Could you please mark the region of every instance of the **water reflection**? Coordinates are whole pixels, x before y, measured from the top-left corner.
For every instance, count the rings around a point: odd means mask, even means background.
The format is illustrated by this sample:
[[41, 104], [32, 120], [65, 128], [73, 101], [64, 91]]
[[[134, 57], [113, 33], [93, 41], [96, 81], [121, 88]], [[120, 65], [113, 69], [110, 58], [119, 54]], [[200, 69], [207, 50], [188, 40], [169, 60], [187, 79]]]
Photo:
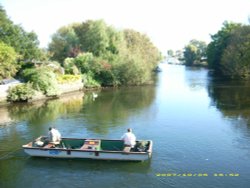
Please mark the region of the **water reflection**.
[[120, 126], [126, 123], [128, 119], [141, 113], [150, 106], [155, 98], [155, 87], [151, 86], [144, 87], [118, 88], [111, 89], [105, 90], [100, 93], [98, 97], [95, 101], [91, 101], [91, 94], [86, 94], [85, 97], [89, 99], [85, 104], [83, 109], [84, 119], [86, 123], [86, 127], [87, 129], [96, 133], [107, 133], [111, 128], [116, 126]]
[[111, 127], [120, 126], [127, 122], [129, 118], [140, 113], [151, 105], [155, 97], [155, 86], [145, 86], [143, 87], [119, 88], [107, 89], [101, 92], [96, 92], [98, 96], [94, 101], [92, 92], [80, 93], [72, 94], [68, 96], [65, 96], [59, 99], [55, 100], [42, 101], [31, 104], [15, 104], [1, 109], [0, 125], [6, 125], [12, 122], [23, 122], [35, 135], [44, 134], [46, 129], [41, 125], [58, 124], [63, 124], [56, 122], [60, 119], [71, 121], [66, 124], [73, 124], [71, 123], [82, 125], [90, 131], [97, 133], [107, 133]]
[[212, 80], [208, 86], [208, 93], [211, 99], [211, 104], [217, 108], [223, 115], [227, 120], [231, 122], [231, 128], [233, 128], [233, 132], [236, 132], [242, 135], [234, 139], [233, 143], [237, 148], [246, 149], [249, 157], [250, 142], [249, 137], [250, 139], [250, 81], [234, 81], [216, 80]]
[[13, 120], [23, 121], [24, 120], [28, 122], [28, 124], [31, 124], [42, 125], [52, 121], [65, 114], [73, 112], [79, 112], [82, 107], [83, 101], [83, 93], [79, 93], [78, 95], [74, 95], [69, 98], [65, 97], [61, 98], [57, 100], [51, 100], [43, 102], [41, 102], [33, 104], [23, 104], [15, 105], [8, 107], [9, 117]]
[[250, 119], [250, 82], [248, 81], [233, 81], [217, 80], [213, 80], [209, 82], [208, 89], [208, 94], [212, 101], [212, 105], [214, 106], [222, 112], [224, 116], [230, 118], [245, 119], [248, 123], [249, 125]]

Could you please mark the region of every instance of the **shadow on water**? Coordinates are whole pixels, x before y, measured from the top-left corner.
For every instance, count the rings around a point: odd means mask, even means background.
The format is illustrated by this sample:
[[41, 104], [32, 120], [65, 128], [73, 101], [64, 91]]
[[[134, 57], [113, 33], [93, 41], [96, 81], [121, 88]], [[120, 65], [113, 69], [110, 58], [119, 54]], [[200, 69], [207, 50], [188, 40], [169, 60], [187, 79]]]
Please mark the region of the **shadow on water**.
[[[109, 174], [117, 174], [115, 173], [124, 174], [142, 174], [150, 173], [151, 164], [151, 160], [146, 161], [142, 162], [124, 161], [93, 160], [89, 159], [64, 159], [32, 157], [27, 156], [22, 150], [18, 150], [13, 152], [5, 157], [0, 159], [0, 187], [4, 187], [41, 186], [41, 182], [52, 185], [57, 187], [58, 183], [61, 184], [69, 185], [74, 179], [78, 182], [82, 180], [91, 179], [93, 182], [97, 176], [104, 176], [112, 181], [112, 175]], [[40, 181], [39, 185], [36, 184]]]
[[[25, 165], [27, 168], [27, 170], [31, 169], [35, 169], [40, 171], [45, 170], [46, 172], [49, 168], [50, 171], [71, 170], [75, 172], [85, 172], [89, 173], [92, 171], [96, 171], [105, 169], [106, 173], [110, 171], [112, 172], [116, 171], [123, 172], [143, 173], [148, 172], [150, 169], [150, 164], [151, 164], [150, 160], [144, 162], [122, 161], [97, 160], [85, 159], [63, 159], [49, 158], [29, 157]], [[53, 166], [50, 165], [53, 164]]]

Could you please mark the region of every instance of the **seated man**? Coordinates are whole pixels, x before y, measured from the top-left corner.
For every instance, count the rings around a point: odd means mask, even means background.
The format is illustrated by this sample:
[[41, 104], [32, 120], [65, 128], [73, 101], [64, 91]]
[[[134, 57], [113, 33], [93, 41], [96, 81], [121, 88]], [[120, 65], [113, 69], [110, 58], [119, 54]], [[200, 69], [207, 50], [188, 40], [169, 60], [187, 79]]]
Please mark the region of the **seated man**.
[[127, 129], [127, 133], [125, 133], [121, 138], [124, 142], [125, 150], [127, 146], [129, 149], [134, 147], [136, 143], [136, 138], [134, 134], [133, 135], [132, 130], [133, 129], [129, 128]]
[[59, 131], [56, 129], [51, 127], [50, 126], [48, 135], [49, 141], [49, 143], [53, 144], [57, 145], [55, 144], [60, 144], [61, 139], [61, 135]]

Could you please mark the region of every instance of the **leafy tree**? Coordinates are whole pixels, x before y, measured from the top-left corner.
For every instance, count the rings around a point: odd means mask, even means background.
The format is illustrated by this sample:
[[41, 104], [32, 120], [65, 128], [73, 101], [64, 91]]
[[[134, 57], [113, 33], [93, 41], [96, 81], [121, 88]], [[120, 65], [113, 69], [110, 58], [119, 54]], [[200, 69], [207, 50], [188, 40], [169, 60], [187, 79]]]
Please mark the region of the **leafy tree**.
[[[161, 57], [160, 53], [147, 36], [132, 30], [128, 30], [118, 31], [112, 27], [108, 26], [103, 20], [98, 20], [96, 21], [90, 20], [79, 24], [79, 23], [64, 27], [58, 30], [52, 39], [49, 50], [53, 55], [53, 59], [60, 61], [63, 65], [67, 73], [75, 74], [74, 73], [75, 66], [89, 81], [90, 85], [99, 85], [92, 81], [93, 80], [102, 85], [107, 86], [125, 84], [142, 84], [150, 82], [152, 79], [152, 73]], [[79, 47], [79, 51], [74, 56], [70, 56], [69, 51], [70, 53], [69, 47], [74, 45]], [[130, 76], [124, 72], [128, 71]], [[141, 76], [140, 79], [137, 77]]]
[[213, 41], [208, 44], [207, 53], [207, 58], [208, 64], [210, 68], [215, 70], [216, 73], [221, 73], [221, 60], [224, 49], [226, 48], [228, 44], [229, 38], [232, 32], [233, 31], [238, 28], [241, 27], [241, 24], [229, 22], [224, 22], [223, 25], [223, 27], [215, 34], [211, 36], [212, 40]]
[[100, 20], [96, 21], [88, 20], [90, 21], [84, 22], [80, 25], [76, 27], [75, 28], [75, 32], [76, 32], [81, 44], [81, 47], [82, 51], [86, 52], [90, 52], [94, 54], [92, 55], [98, 56], [102, 55], [106, 51], [109, 46], [109, 37], [107, 31], [107, 26], [104, 21]]
[[0, 6], [0, 41], [1, 41], [14, 48], [16, 52], [20, 55], [19, 57], [19, 61], [29, 61], [35, 59], [39, 59], [39, 58], [41, 54], [40, 50], [38, 47], [39, 43], [37, 37], [37, 35], [33, 32], [26, 32], [21, 26], [13, 24], [13, 22], [8, 18], [4, 9]]
[[155, 69], [155, 68], [162, 57], [159, 51], [153, 44], [147, 36], [140, 33], [136, 31], [130, 29], [124, 30], [124, 34], [129, 54], [127, 55], [134, 54], [139, 57], [146, 67], [151, 70]]
[[15, 75], [18, 70], [19, 67], [16, 61], [17, 57], [18, 57], [14, 49], [11, 47], [0, 41], [0, 79], [2, 79], [12, 77]]
[[125, 63], [122, 63], [120, 67], [121, 83], [125, 84], [126, 85], [138, 85], [151, 83], [153, 79], [153, 71], [157, 66], [158, 63], [161, 59], [162, 58], [160, 53], [147, 36], [140, 33], [136, 31], [129, 29], [125, 30], [124, 29], [124, 34], [127, 46], [127, 51], [122, 60]]
[[76, 33], [75, 32], [75, 27], [77, 27], [77, 24], [70, 24], [72, 25], [61, 27], [52, 37], [52, 41], [49, 45], [49, 50], [52, 54], [52, 59], [55, 60], [60, 61], [58, 62], [63, 63], [64, 59], [68, 57], [76, 57], [80, 52], [79, 39]]
[[249, 78], [250, 76], [250, 27], [249, 25], [247, 26], [241, 26], [241, 27], [234, 30], [229, 37], [227, 45], [223, 52], [221, 60], [221, 70], [223, 75], [231, 77], [240, 77]]
[[196, 56], [198, 50], [197, 47], [191, 44], [190, 44], [185, 47], [184, 56], [185, 64], [188, 66], [192, 66], [194, 63], [197, 57]]
[[206, 55], [206, 50], [207, 46], [205, 42], [196, 40], [191, 40], [187, 46], [185, 46], [184, 51], [184, 59], [186, 63], [187, 66], [191, 66], [196, 64], [200, 64], [202, 61], [202, 57], [203, 59]]

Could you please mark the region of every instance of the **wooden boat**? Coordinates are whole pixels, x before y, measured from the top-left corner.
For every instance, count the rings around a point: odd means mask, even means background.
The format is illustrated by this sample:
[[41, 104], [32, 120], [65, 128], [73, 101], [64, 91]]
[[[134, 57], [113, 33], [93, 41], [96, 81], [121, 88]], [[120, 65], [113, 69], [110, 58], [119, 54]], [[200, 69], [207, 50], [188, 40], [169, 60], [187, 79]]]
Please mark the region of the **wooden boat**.
[[147, 160], [151, 158], [153, 141], [149, 140], [144, 140], [136, 141], [136, 144], [134, 148], [124, 147], [124, 144], [122, 140], [116, 140], [94, 139], [89, 139], [67, 138], [62, 138], [61, 142], [57, 145], [49, 143], [45, 145], [47, 137], [42, 136], [27, 144], [22, 146], [25, 152], [31, 156], [41, 157], [62, 158], [84, 158], [89, 159], [112, 160], [117, 160], [138, 161], [142, 161]]

